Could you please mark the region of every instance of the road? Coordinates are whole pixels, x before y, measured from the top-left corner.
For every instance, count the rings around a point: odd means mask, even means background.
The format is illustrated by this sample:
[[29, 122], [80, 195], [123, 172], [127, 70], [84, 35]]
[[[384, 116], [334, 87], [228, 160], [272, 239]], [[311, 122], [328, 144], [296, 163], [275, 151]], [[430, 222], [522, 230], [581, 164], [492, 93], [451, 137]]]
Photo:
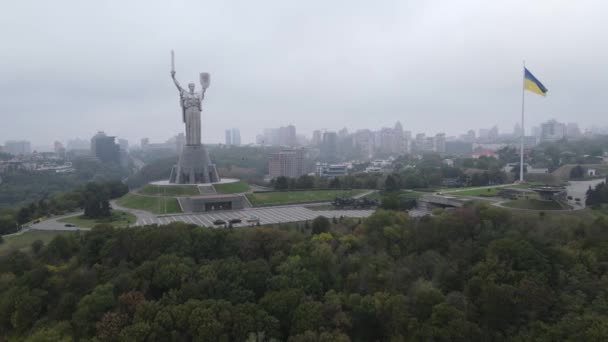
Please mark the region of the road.
[[55, 217], [42, 221], [38, 223], [32, 224], [27, 228], [26, 228], [21, 231], [31, 230], [29, 229], [40, 230], [55, 230], [72, 231], [85, 230], [89, 230], [89, 228], [73, 227], [66, 227], [64, 223], [57, 221], [67, 217], [82, 215], [84, 213], [81, 211], [77, 212]]

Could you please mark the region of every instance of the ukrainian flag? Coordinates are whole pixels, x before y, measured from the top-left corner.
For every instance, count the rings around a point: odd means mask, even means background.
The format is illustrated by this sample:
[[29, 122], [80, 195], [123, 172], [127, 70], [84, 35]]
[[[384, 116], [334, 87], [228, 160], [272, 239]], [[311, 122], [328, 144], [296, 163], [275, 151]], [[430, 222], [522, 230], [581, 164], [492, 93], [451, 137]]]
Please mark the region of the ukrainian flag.
[[548, 90], [538, 79], [537, 80], [527, 68], [524, 68], [525, 71], [524, 76], [524, 89], [536, 93], [545, 97]]

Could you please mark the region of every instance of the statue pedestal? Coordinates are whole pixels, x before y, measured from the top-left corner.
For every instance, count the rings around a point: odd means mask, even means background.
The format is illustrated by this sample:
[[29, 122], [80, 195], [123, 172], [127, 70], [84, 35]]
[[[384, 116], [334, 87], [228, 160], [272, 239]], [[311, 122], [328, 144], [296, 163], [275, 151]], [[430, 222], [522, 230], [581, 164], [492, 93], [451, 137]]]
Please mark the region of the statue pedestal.
[[209, 156], [205, 147], [202, 145], [184, 145], [177, 165], [174, 166], [172, 170], [169, 182], [176, 184], [196, 184], [217, 182], [220, 180], [215, 165], [211, 163]]

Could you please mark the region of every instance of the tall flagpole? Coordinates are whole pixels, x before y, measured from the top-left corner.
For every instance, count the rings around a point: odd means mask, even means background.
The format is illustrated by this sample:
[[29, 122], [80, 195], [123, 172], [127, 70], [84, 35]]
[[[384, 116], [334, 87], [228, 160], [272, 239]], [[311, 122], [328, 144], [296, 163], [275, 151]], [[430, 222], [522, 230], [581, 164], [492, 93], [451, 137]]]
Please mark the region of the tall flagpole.
[[521, 142], [520, 149], [520, 180], [519, 178], [520, 183], [524, 183], [524, 138], [525, 134], [524, 123], [524, 111], [525, 105], [524, 107], [525, 101], [524, 103], [525, 97], [525, 59], [523, 62], [523, 72], [522, 97], [521, 120], [521, 133], [520, 144]]

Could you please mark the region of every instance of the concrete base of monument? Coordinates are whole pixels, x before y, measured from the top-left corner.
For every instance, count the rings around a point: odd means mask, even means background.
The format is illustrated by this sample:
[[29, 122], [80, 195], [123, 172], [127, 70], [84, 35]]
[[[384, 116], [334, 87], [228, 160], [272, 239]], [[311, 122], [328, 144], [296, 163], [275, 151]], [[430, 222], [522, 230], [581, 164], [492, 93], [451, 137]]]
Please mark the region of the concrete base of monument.
[[[214, 186], [237, 183], [242, 182], [238, 179], [228, 178], [221, 178], [219, 181], [210, 183], [186, 184], [178, 184], [170, 182], [170, 180], [162, 180], [149, 183], [149, 184], [158, 188], [159, 193], [167, 193], [172, 195], [178, 201], [181, 211], [185, 213], [192, 212], [200, 212], [244, 209], [252, 206], [244, 193], [219, 193]], [[184, 187], [192, 188], [196, 188], [198, 194], [194, 195], [191, 190], [185, 192]]]
[[201, 145], [187, 145], [183, 146], [178, 162], [172, 169], [169, 181], [172, 183], [181, 184], [211, 183], [220, 181], [215, 165], [211, 163], [208, 153], [204, 145], [200, 144]]
[[151, 182], [149, 184], [160, 186], [179, 186], [190, 185], [194, 186], [207, 185], [226, 184], [239, 182], [240, 180], [239, 179], [231, 178], [222, 178], [218, 181], [209, 183], [203, 183], [185, 184], [181, 184], [171, 183], [170, 180], [163, 180]]
[[241, 194], [209, 194], [205, 195], [188, 197], [177, 197], [178, 201], [183, 212], [207, 212], [227, 210], [235, 210], [247, 208], [251, 206], [245, 195]]

